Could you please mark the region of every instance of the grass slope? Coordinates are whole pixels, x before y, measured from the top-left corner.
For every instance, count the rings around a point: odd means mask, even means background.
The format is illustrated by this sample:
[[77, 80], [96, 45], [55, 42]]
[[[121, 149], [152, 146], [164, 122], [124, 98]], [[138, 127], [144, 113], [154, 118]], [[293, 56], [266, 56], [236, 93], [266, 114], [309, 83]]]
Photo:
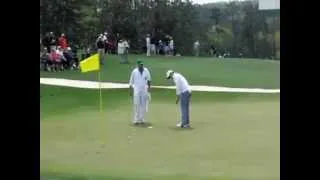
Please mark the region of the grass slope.
[[[155, 57], [133, 56], [128, 57], [132, 63], [129, 65], [125, 65], [119, 64], [119, 58], [116, 56], [108, 56], [106, 64], [102, 70], [102, 80], [110, 82], [118, 82], [127, 83], [132, 69], [134, 68], [136, 59], [141, 58], [152, 73], [153, 84], [158, 85], [166, 85], [170, 84], [164, 78], [165, 73], [168, 69], [172, 69], [185, 75], [192, 85], [210, 85], [234, 87], [245, 88], [280, 88], [280, 62], [249, 59], [224, 59], [185, 57]], [[97, 81], [97, 73], [88, 73], [84, 74], [74, 71], [66, 71], [64, 72], [55, 73], [49, 72], [40, 72], [40, 77], [52, 77], [72, 79], [89, 80]]]
[[69, 88], [46, 86], [41, 85], [41, 175], [44, 180], [67, 180], [148, 179], [208, 179], [225, 180], [229, 179], [246, 180], [267, 180], [279, 179], [280, 169], [279, 95], [228, 93], [209, 93], [197, 92], [193, 93], [191, 118], [194, 129], [184, 131], [175, 129], [174, 126], [179, 116], [178, 106], [174, 104], [174, 90], [153, 90], [151, 109], [146, 118], [152, 123], [153, 129], [128, 126], [132, 117], [132, 107], [130, 98], [127, 90], [103, 90], [104, 111], [101, 115], [97, 110], [98, 105], [98, 91]]

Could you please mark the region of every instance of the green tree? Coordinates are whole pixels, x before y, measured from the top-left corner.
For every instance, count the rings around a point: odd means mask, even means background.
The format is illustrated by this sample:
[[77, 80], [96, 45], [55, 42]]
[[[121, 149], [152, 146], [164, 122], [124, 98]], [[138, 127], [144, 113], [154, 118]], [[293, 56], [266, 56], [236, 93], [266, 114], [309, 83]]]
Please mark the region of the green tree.
[[219, 51], [223, 51], [224, 49], [228, 49], [232, 48], [232, 45], [233, 35], [231, 30], [220, 26], [215, 26], [215, 25], [207, 32], [207, 36], [210, 43], [215, 45], [216, 47], [217, 48], [221, 50]]

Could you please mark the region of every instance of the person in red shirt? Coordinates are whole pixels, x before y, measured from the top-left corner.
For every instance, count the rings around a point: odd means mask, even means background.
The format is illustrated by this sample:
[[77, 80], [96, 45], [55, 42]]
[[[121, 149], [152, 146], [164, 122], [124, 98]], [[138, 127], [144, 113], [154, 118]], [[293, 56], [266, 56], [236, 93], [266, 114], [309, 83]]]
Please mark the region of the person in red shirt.
[[66, 49], [67, 49], [68, 45], [67, 40], [64, 34], [62, 33], [58, 40], [58, 46], [60, 46], [63, 50]]

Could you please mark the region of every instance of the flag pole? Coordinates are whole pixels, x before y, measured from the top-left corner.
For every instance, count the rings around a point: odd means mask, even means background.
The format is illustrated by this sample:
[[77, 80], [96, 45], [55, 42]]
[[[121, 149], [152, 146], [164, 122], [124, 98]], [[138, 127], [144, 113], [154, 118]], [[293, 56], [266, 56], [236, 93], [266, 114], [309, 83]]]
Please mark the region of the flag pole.
[[101, 84], [102, 86], [101, 81], [101, 70], [98, 71], [98, 75], [99, 89], [99, 105], [100, 113], [102, 113], [103, 109], [102, 94], [102, 89]]
[[[102, 115], [103, 109], [103, 105], [102, 90], [102, 85], [101, 70], [101, 64], [98, 72], [98, 76], [99, 90], [99, 109], [101, 117], [102, 118], [103, 118]], [[106, 141], [104, 137], [104, 132], [102, 132], [102, 138], [100, 144], [103, 148], [105, 145], [105, 143]], [[99, 53], [99, 57], [100, 59], [100, 55]]]

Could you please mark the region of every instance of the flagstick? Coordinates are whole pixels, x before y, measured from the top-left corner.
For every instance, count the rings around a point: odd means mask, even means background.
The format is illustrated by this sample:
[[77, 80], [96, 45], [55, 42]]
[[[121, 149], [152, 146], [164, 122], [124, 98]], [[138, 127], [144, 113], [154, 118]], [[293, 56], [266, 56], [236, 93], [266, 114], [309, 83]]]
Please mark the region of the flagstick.
[[[102, 86], [101, 77], [101, 68], [98, 72], [99, 89], [99, 106], [101, 118], [103, 118], [102, 116], [103, 108], [102, 93], [102, 89], [101, 84]], [[101, 143], [100, 143], [102, 146], [103, 148], [105, 145], [106, 139], [104, 137], [104, 132], [102, 132], [102, 136]]]
[[100, 94], [99, 95], [99, 99], [100, 107], [99, 105], [100, 111], [101, 114], [103, 110], [103, 108], [102, 95], [101, 80], [101, 70], [99, 70], [98, 74], [99, 88], [100, 93], [99, 91]]

